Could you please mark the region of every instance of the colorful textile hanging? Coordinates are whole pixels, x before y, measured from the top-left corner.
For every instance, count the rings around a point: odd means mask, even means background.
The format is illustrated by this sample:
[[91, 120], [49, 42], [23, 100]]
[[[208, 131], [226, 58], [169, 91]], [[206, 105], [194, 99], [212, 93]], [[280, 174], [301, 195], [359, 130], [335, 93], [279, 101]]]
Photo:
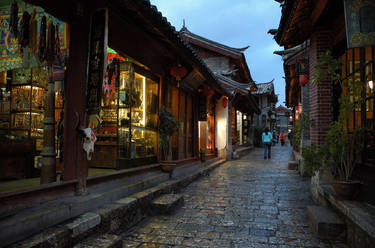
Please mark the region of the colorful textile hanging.
[[[63, 59], [68, 47], [68, 41], [67, 24], [53, 17], [38, 7], [35, 7], [28, 21], [23, 21], [22, 15], [23, 15], [25, 8], [25, 3], [20, 1], [17, 6], [14, 5], [11, 9], [11, 1], [9, 0], [9, 3], [0, 7], [0, 23], [1, 27], [0, 32], [0, 71], [6, 71], [23, 67], [30, 67], [37, 66], [34, 62], [40, 59], [31, 57], [38, 56], [39, 48], [40, 25], [42, 17], [52, 18], [54, 25], [55, 23], [56, 40], [55, 44], [61, 48], [57, 49], [57, 53], [56, 60], [53, 62], [61, 65], [64, 63]], [[23, 54], [20, 53], [21, 46], [19, 40], [22, 36], [22, 23], [29, 23], [29, 27], [23, 26], [29, 30], [24, 29], [24, 38], [23, 42], [26, 47]], [[18, 36], [14, 36], [12, 32], [16, 32]], [[18, 25], [14, 25], [17, 20]], [[15, 17], [15, 13], [17, 13], [17, 18]], [[15, 7], [19, 9], [16, 11]], [[13, 12], [13, 17], [11, 18], [12, 14]]]
[[112, 74], [112, 78], [110, 80], [109, 78], [108, 71], [107, 69], [106, 73], [103, 86], [103, 93], [106, 99], [110, 101], [113, 97], [115, 92], [115, 81], [116, 74]]

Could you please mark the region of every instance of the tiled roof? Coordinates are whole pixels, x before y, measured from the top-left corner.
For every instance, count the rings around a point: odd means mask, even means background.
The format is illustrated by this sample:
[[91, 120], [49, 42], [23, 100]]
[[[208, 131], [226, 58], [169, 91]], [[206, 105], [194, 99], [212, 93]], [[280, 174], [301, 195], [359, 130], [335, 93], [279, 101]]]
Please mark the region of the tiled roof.
[[[157, 7], [151, 4], [149, 0], [138, 0], [133, 2], [142, 6], [145, 13], [142, 13], [142, 17], [145, 14], [149, 14], [154, 21], [155, 26], [156, 26], [167, 35], [170, 40], [176, 44], [182, 49], [183, 49], [188, 53], [190, 58], [196, 63], [197, 63], [200, 69], [206, 77], [212, 81], [216, 81], [215, 75], [213, 73], [206, 65], [202, 59], [197, 54], [188, 42], [183, 39], [178, 31], [176, 31], [175, 27], [168, 21], [166, 17], [164, 17], [160, 11], [158, 11]], [[221, 93], [227, 92], [218, 84], [218, 87], [221, 88]]]
[[282, 56], [283, 60], [285, 61], [289, 59], [294, 57], [296, 55], [307, 50], [310, 45], [310, 40], [307, 40], [301, 44], [294, 47], [279, 51], [275, 51], [272, 53]]
[[218, 73], [215, 73], [215, 76], [224, 88], [228, 90], [231, 94], [234, 94], [235, 90], [237, 90], [243, 93], [248, 94], [250, 86], [252, 85], [252, 83], [244, 84], [231, 79], [231, 78], [225, 76]]
[[245, 56], [244, 51], [250, 47], [251, 46], [247, 46], [242, 48], [236, 48], [230, 47], [208, 39], [193, 33], [188, 30], [185, 25], [184, 25], [180, 31], [180, 35], [188, 42], [195, 45], [208, 49], [223, 55], [226, 56], [241, 60], [244, 66], [243, 71], [244, 69], [244, 72], [248, 77], [250, 81], [253, 81], [250, 71], [247, 64]]
[[258, 88], [257, 91], [253, 92], [254, 95], [270, 94], [274, 94], [274, 83], [273, 85], [274, 79], [271, 81], [266, 83], [262, 83], [256, 84], [257, 88]]
[[224, 50], [238, 56], [242, 56], [243, 52], [250, 47], [248, 46], [247, 46], [243, 48], [235, 48], [224, 45], [214, 41], [208, 39], [193, 33], [189, 31], [184, 25], [180, 31], [181, 34], [189, 38], [194, 38], [192, 39], [197, 40], [203, 43], [205, 43], [216, 48]]

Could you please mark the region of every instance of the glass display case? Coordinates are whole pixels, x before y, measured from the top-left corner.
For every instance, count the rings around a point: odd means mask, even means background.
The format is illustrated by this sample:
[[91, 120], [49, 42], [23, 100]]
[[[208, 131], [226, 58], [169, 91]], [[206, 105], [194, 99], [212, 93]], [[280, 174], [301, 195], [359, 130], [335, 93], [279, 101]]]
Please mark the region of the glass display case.
[[[149, 158], [156, 158], [157, 152], [158, 102], [159, 83], [147, 76], [144, 76], [142, 72], [134, 71], [134, 65], [127, 63], [123, 63], [120, 67], [120, 76], [118, 85], [115, 85], [115, 79], [111, 82], [105, 81], [103, 88], [102, 109], [101, 113], [102, 125], [97, 135], [98, 140], [95, 145], [95, 149], [100, 151], [101, 155], [96, 151], [93, 159], [89, 166], [95, 167], [126, 168], [133, 164], [141, 164]], [[139, 161], [136, 163], [132, 162]]]
[[46, 68], [42, 68], [24, 69], [18, 69], [0, 73], [0, 146], [2, 151], [7, 151], [2, 153], [2, 160], [0, 168], [0, 178], [16, 178], [33, 177], [39, 173], [33, 169], [36, 167], [34, 162], [36, 157], [43, 148], [43, 124], [46, 101], [46, 95], [47, 73]]
[[42, 67], [43, 68], [24, 69], [12, 70], [12, 78], [10, 100], [10, 135], [29, 137], [40, 139], [43, 139], [43, 128], [44, 112], [46, 101], [46, 93], [45, 89], [47, 81], [47, 73], [46, 69]]

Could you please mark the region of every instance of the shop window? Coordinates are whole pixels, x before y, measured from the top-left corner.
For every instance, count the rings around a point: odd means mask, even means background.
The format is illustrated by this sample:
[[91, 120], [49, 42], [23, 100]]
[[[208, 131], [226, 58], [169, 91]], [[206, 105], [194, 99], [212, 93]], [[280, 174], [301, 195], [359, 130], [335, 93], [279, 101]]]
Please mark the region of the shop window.
[[157, 127], [158, 99], [158, 84], [142, 75], [135, 72], [134, 77], [134, 81], [129, 81], [127, 86], [123, 79], [119, 91], [119, 121], [118, 125], [120, 125], [119, 132], [120, 151], [123, 151], [120, 157], [128, 158], [128, 159], [149, 157], [156, 156], [157, 148], [157, 135], [156, 131]]
[[[354, 105], [353, 113], [352, 113], [346, 118], [348, 130], [352, 130], [355, 128], [364, 128], [366, 133], [365, 150], [364, 154], [366, 154], [365, 161], [370, 161], [370, 163], [375, 161], [375, 148], [374, 135], [373, 131], [375, 126], [374, 113], [374, 101], [375, 95], [373, 86], [374, 78], [374, 59], [375, 47], [368, 46], [364, 48], [358, 48], [350, 49], [341, 57], [342, 63], [342, 70], [343, 84], [356, 89], [350, 92], [350, 100]], [[342, 89], [342, 94], [349, 94], [349, 91], [343, 86]]]
[[122, 63], [120, 66], [120, 76], [119, 85], [115, 85], [116, 80], [111, 80], [104, 82], [102, 105], [101, 117], [102, 121], [102, 126], [97, 135], [98, 139], [95, 145], [96, 152], [90, 164], [93, 167], [118, 168], [123, 168], [128, 167], [129, 162], [122, 162], [122, 160], [135, 160], [143, 161], [137, 164], [151, 163], [151, 158], [156, 158], [158, 146], [157, 142], [158, 110], [159, 103], [158, 96], [159, 88], [158, 79], [148, 72], [142, 70], [130, 63]]
[[0, 146], [2, 141], [12, 149], [19, 151], [18, 155], [22, 157], [13, 157], [16, 153], [5, 158], [0, 169], [0, 179], [5, 178], [16, 178], [33, 177], [38, 174], [37, 170], [41, 167], [40, 153], [43, 148], [44, 114], [46, 103], [47, 69], [44, 66], [34, 68], [24, 68], [16, 69], [6, 72], [1, 72], [0, 85]]
[[239, 137], [239, 141], [238, 139], [239, 145], [242, 145], [243, 141], [242, 132], [242, 113], [239, 111], [235, 111], [237, 112], [237, 116], [236, 116], [237, 118], [236, 123], [237, 137]]

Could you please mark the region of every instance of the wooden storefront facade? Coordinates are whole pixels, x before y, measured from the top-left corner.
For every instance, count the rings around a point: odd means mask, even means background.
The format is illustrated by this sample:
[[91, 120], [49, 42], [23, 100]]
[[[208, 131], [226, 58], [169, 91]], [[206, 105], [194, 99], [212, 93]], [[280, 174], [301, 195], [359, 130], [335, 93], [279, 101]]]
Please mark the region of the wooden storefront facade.
[[[17, 209], [65, 196], [86, 193], [88, 185], [102, 181], [96, 178], [92, 183], [88, 174], [88, 167], [123, 169], [161, 161], [158, 132], [158, 111], [164, 105], [179, 119], [181, 126], [172, 141], [172, 159], [180, 163], [199, 159], [199, 124], [198, 97], [201, 88], [210, 89], [217, 98], [228, 94], [217, 82], [215, 77], [196, 54], [187, 46], [176, 33], [174, 27], [170, 25], [149, 1], [145, 0], [133, 2], [115, 1], [67, 1], [63, 2], [26, 0], [27, 5], [43, 8], [45, 12], [65, 22], [68, 29], [68, 55], [65, 59], [65, 71], [63, 95], [63, 106], [64, 118], [62, 122], [63, 130], [61, 134], [63, 141], [61, 172], [63, 181], [48, 187], [37, 186], [24, 191], [7, 194], [1, 211], [6, 211], [12, 208]], [[107, 92], [95, 95], [102, 90], [96, 82], [100, 82], [101, 77], [105, 78], [106, 71], [104, 62], [107, 58], [107, 47], [111, 47], [117, 54], [126, 60], [119, 63], [119, 77], [111, 83], [105, 84]], [[92, 160], [88, 160], [87, 155], [83, 148], [83, 135], [76, 129], [89, 127], [95, 130], [98, 125], [96, 115], [102, 120], [101, 126], [96, 135], [97, 139]], [[128, 106], [126, 100], [131, 97], [124, 82], [130, 73], [125, 64], [133, 64], [134, 76], [131, 87], [135, 89], [139, 102]], [[103, 28], [102, 33], [93, 38], [92, 23], [93, 15], [105, 9], [101, 24]], [[210, 126], [209, 144], [213, 155], [215, 150], [215, 112], [209, 112]], [[171, 69], [177, 65], [186, 68], [187, 75], [178, 80], [171, 75]], [[96, 43], [102, 51], [93, 50]], [[114, 179], [123, 175], [114, 173]], [[110, 176], [103, 181], [112, 180]], [[208, 105], [211, 99], [205, 99]], [[103, 63], [102, 67], [95, 65]]]

